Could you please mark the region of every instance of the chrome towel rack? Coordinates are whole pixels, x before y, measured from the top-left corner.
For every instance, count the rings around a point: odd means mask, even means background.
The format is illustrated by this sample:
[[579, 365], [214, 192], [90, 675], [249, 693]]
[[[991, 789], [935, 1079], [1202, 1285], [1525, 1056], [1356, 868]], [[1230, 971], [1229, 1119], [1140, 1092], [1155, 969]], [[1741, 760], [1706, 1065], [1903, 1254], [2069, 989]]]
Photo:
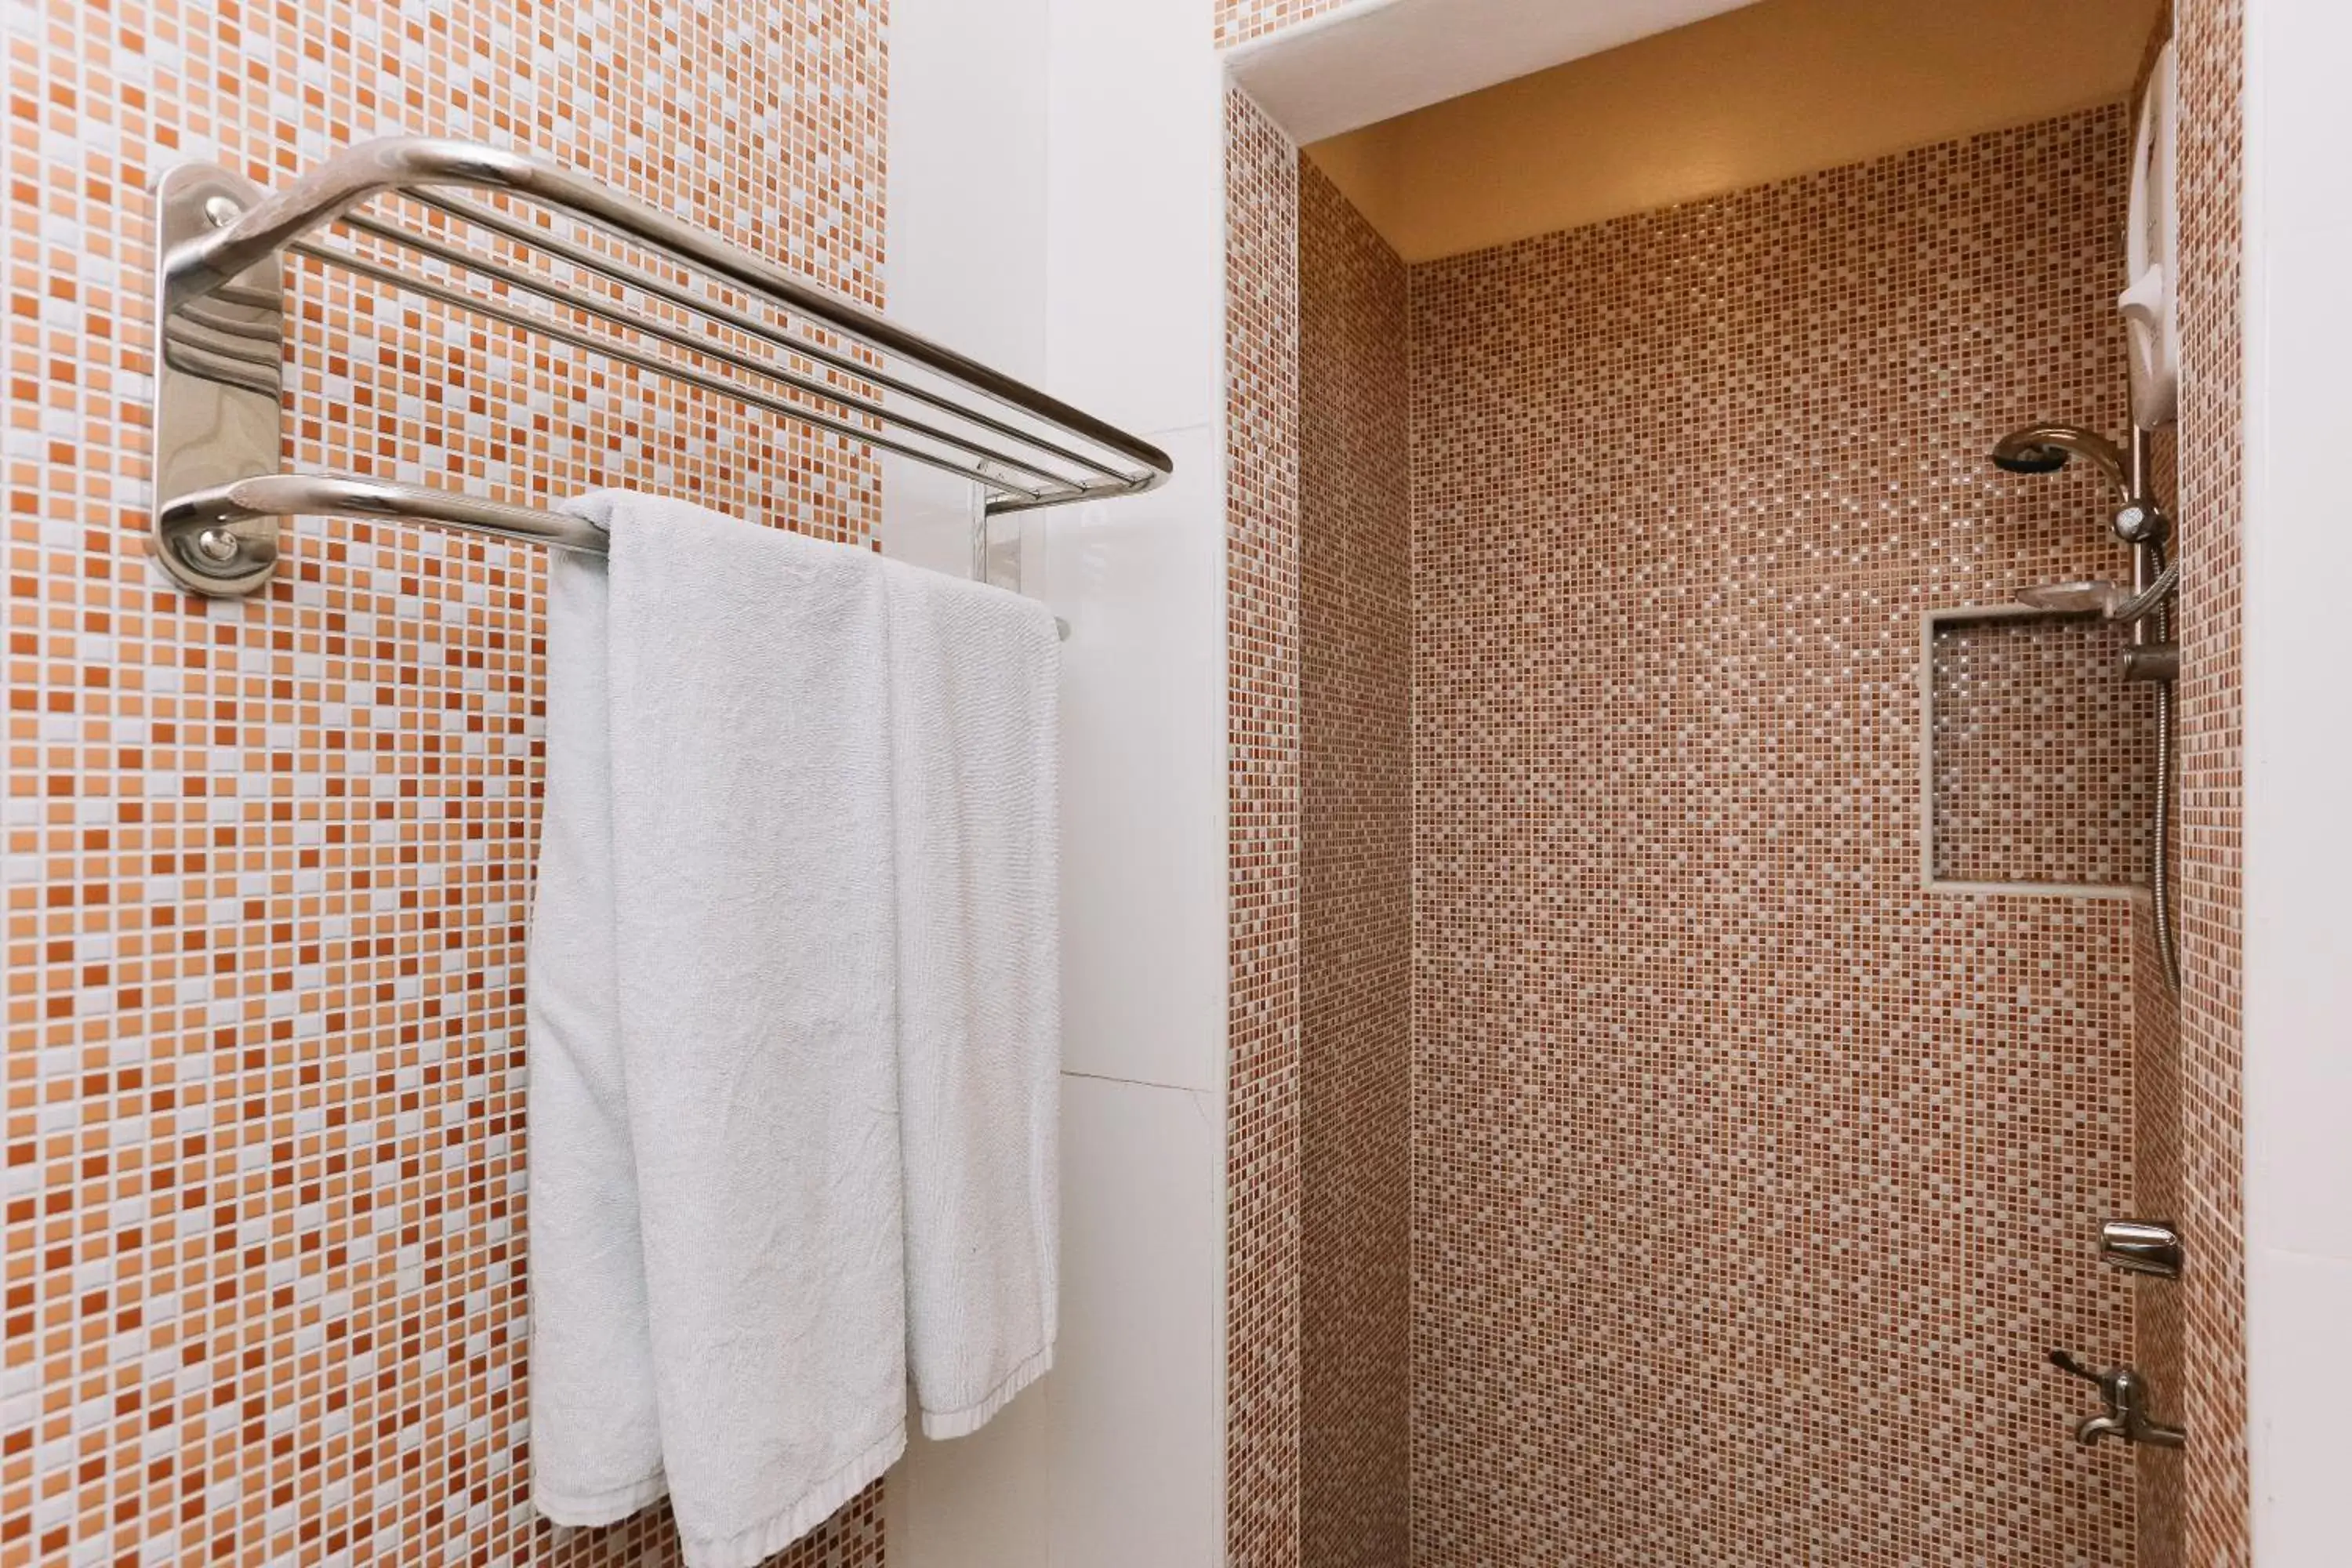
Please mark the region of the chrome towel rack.
[[[281, 518], [352, 513], [408, 519], [578, 550], [603, 550], [601, 531], [564, 513], [492, 501], [463, 492], [368, 478], [279, 472], [287, 253], [310, 258], [368, 279], [973, 480], [991, 515], [1139, 492], [1162, 482], [1173, 466], [1160, 448], [792, 275], [776, 264], [577, 173], [512, 151], [438, 138], [394, 137], [353, 145], [275, 194], [220, 167], [192, 163], [170, 169], [159, 183], [155, 548], [172, 578], [199, 595], [239, 596], [261, 590], [276, 569]], [[401, 226], [364, 208], [393, 193], [446, 219], [449, 238]], [[548, 259], [535, 270], [453, 238], [467, 232]], [[604, 244], [532, 219], [527, 205], [569, 218]], [[314, 237], [331, 227], [374, 243], [373, 254]], [[398, 256], [435, 265], [441, 276], [423, 276], [378, 258]], [[453, 191], [493, 192], [513, 200], [499, 205], [463, 199]], [[459, 285], [467, 276], [493, 285], [491, 292]]]

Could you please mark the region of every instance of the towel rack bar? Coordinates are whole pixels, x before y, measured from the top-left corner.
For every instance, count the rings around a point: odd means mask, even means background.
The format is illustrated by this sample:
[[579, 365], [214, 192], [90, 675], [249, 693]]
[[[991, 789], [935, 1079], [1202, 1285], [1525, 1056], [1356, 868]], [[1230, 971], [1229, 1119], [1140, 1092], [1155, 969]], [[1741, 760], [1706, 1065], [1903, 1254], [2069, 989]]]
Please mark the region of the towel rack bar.
[[493, 501], [459, 491], [344, 476], [289, 474], [260, 475], [179, 499], [172, 514], [180, 526], [202, 528], [267, 515], [352, 515], [423, 520], [468, 531], [520, 537], [558, 547], [599, 552], [606, 548], [606, 534], [594, 524], [565, 513]]
[[196, 572], [212, 572], [242, 557], [254, 565], [260, 551], [275, 557], [275, 532], [259, 539], [248, 531], [254, 523], [282, 516], [350, 515], [420, 520], [474, 532], [520, 539], [568, 549], [603, 553], [606, 547], [605, 534], [593, 524], [563, 513], [491, 501], [462, 492], [346, 476], [277, 473], [241, 479], [173, 498], [160, 512], [156, 532], [167, 558]]
[[[1030, 473], [1052, 486], [1074, 482], [1024, 457], [984, 446], [956, 432], [893, 411], [883, 402], [775, 363], [737, 353], [713, 339], [648, 319], [644, 314], [562, 294], [553, 279], [532, 277], [480, 256], [360, 215], [347, 215], [342, 226], [502, 283], [555, 305], [653, 337], [757, 376], [776, 380], [821, 399], [971, 451], [1016, 471]], [[1102, 460], [1085, 456], [881, 375], [874, 368], [767, 329], [746, 316], [740, 322], [719, 316], [717, 304], [675, 290], [679, 308], [705, 313], [787, 355], [808, 358], [861, 383], [896, 390], [1105, 479], [1124, 483], [1132, 476]], [[292, 247], [358, 271], [362, 265], [352, 254], [301, 242]], [[376, 268], [378, 279], [414, 292], [426, 292], [421, 281], [389, 269]], [[451, 291], [441, 301], [465, 309], [479, 309], [479, 298]], [[622, 276], [618, 279], [650, 293], [646, 279]], [[534, 318], [516, 323], [537, 328]]]
[[[1023, 499], [1036, 500], [1068, 482], [999, 451], [958, 442], [992, 461], [1045, 481], [1045, 489], [1000, 478], [880, 434], [880, 430], [642, 353], [595, 333], [582, 331], [430, 280], [407, 276], [345, 251], [304, 240], [291, 243], [287, 249], [403, 290], [770, 412], [798, 420], [982, 483], [1012, 490]], [[719, 346], [633, 318], [626, 324], [657, 339], [758, 375], [772, 378], [844, 408], [880, 418], [888, 411], [840, 389], [730, 353]], [[561, 299], [517, 274], [507, 278], [513, 287], [561, 305]], [[956, 438], [929, 426], [898, 417], [895, 425], [951, 442]]]
[[[736, 330], [788, 354], [797, 355], [1025, 445], [1123, 485], [1132, 481], [1132, 473], [919, 385], [811, 340], [789, 335], [754, 316], [645, 273], [635, 273], [616, 260], [547, 231], [539, 230], [488, 208], [424, 188], [401, 193], [426, 207], [530, 248], [540, 250], [624, 286]], [[459, 247], [427, 239], [359, 213], [343, 217], [343, 225], [457, 265], [483, 270], [479, 258]]]
[[[328, 513], [397, 516], [583, 550], [602, 549], [602, 534], [567, 515], [435, 489], [353, 477], [278, 473], [288, 250], [424, 299], [958, 476], [980, 486], [989, 514], [1134, 493], [1162, 483], [1173, 466], [1158, 447], [809, 283], [777, 264], [575, 173], [511, 151], [435, 138], [396, 137], [351, 146], [275, 194], [222, 169], [190, 163], [166, 172], [159, 186], [155, 537], [162, 563], [182, 586], [208, 595], [255, 593], [275, 572], [279, 517]], [[580, 268], [624, 292], [567, 291], [563, 280], [359, 210], [384, 194], [399, 194], [452, 220]], [[495, 192], [557, 212], [653, 259], [641, 265], [504, 209], [456, 199], [451, 187]], [[491, 285], [478, 292], [311, 237], [334, 225]], [[732, 302], [736, 298], [780, 315], [771, 321]], [[510, 292], [554, 312], [514, 304]]]
[[988, 366], [904, 329], [858, 304], [816, 289], [768, 260], [574, 172], [503, 149], [441, 138], [401, 136], [354, 144], [215, 231], [173, 248], [165, 259], [167, 304], [175, 308], [377, 195], [415, 186], [449, 185], [510, 192], [571, 214], [734, 283], [742, 289], [992, 398], [1062, 426], [1148, 468], [1167, 463], [1160, 449]]

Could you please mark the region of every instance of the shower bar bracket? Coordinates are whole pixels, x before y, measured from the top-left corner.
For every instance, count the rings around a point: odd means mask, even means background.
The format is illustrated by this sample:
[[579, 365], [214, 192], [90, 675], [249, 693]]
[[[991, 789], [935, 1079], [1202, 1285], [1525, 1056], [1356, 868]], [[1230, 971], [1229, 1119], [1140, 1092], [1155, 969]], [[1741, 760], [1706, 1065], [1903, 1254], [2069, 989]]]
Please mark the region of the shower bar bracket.
[[[1173, 466], [1160, 448], [793, 275], [777, 264], [572, 171], [501, 148], [437, 138], [394, 137], [352, 145], [274, 194], [220, 166], [189, 163], [167, 170], [158, 184], [154, 551], [178, 585], [205, 596], [241, 596], [263, 590], [277, 570], [282, 519], [308, 515], [386, 516], [594, 552], [605, 548], [601, 531], [572, 516], [442, 488], [369, 477], [280, 471], [289, 252], [445, 307], [972, 481], [988, 516], [1142, 492], [1164, 481]], [[388, 195], [438, 214], [451, 237], [397, 224], [368, 209]], [[499, 243], [547, 263], [520, 266], [491, 252]], [[319, 238], [329, 229], [365, 239], [368, 247]], [[455, 242], [459, 232], [489, 237], [489, 246]]]

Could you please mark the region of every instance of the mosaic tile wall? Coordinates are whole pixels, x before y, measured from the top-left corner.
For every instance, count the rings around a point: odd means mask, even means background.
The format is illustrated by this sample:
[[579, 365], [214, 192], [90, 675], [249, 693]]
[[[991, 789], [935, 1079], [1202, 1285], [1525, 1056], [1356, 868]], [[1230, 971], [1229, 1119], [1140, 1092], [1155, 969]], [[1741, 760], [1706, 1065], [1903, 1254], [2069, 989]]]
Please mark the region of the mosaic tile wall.
[[1931, 664], [1933, 861], [1938, 879], [1972, 882], [2030, 882], [2116, 887], [2146, 881], [2156, 792], [2156, 696], [2150, 685], [2125, 680], [2120, 667], [2130, 636], [2123, 626], [2095, 621], [2003, 620], [1942, 625], [1935, 637]]
[[1919, 889], [1918, 616], [1928, 606], [2005, 603], [2021, 584], [2118, 571], [2090, 476], [2002, 477], [1981, 456], [2002, 429], [2033, 416], [2118, 424], [2124, 369], [2111, 315], [2125, 172], [2124, 116], [2109, 108], [1413, 268], [1415, 877], [1412, 1540], [1415, 1564], [2090, 1565], [2133, 1559], [2131, 1459], [2068, 1440], [2085, 1393], [2043, 1363], [2048, 1345], [2115, 1357], [2133, 1342], [2128, 1286], [2089, 1257], [2091, 1229], [2131, 1193], [2132, 910], [2126, 900], [1927, 896]]
[[1347, 0], [1215, 0], [1215, 42], [1219, 47], [1225, 47], [1306, 22], [1343, 4]]
[[2182, 113], [2182, 372], [2179, 446], [2182, 679], [2181, 886], [2183, 998], [2179, 1016], [2183, 1220], [2189, 1253], [2184, 1336], [2188, 1560], [2200, 1568], [2233, 1568], [2251, 1560], [2246, 1452], [2241, 994], [2242, 497], [2239, 462], [2243, 442], [2240, 266], [2243, 0], [2177, 0]]
[[1326, 177], [1304, 159], [1299, 169], [1301, 811], [1301, 1556], [1307, 1568], [1402, 1568], [1408, 1556], [1410, 1356], [1411, 605], [1406, 267]]
[[[2179, 1001], [2166, 981], [2151, 913], [2143, 910], [2135, 946], [2134, 1079], [2135, 1215], [2178, 1220], [2184, 1211]], [[2163, 1417], [2179, 1421], [2187, 1405], [2184, 1283], [2140, 1278], [2135, 1280], [2135, 1363], [2148, 1379]], [[2135, 1453], [2138, 1568], [2186, 1568], [2187, 1456], [2179, 1451], [2144, 1447]], [[2178, 423], [2156, 431], [2151, 446], [2153, 484], [2169, 516], [2179, 517]], [[2133, 99], [2137, 104], [2174, 28], [2173, 6], [2167, 0], [2153, 20]], [[2174, 830], [2171, 856], [2176, 908], [2179, 905], [2180, 849], [2178, 784], [2169, 796]]]
[[1230, 784], [1230, 1047], [1227, 1142], [1227, 1560], [1232, 1568], [1291, 1568], [1299, 1562], [1300, 1238], [1300, 728], [1298, 425], [1297, 150], [1243, 93], [1226, 93], [1227, 505]]
[[[2133, 965], [2135, 1053], [2133, 1069], [2134, 1146], [2133, 1214], [2144, 1217], [2175, 1220], [2182, 1213], [2180, 1068], [2179, 1007], [2167, 979], [2152, 917], [2143, 900], [2135, 918]], [[2134, 1364], [2145, 1373], [2156, 1393], [2158, 1415], [2179, 1423], [2186, 1407], [2183, 1282], [2143, 1278], [2134, 1280]], [[2146, 1446], [2134, 1452], [2137, 1488], [2137, 1568], [2186, 1568], [2186, 1454]]]
[[[780, 258], [823, 285], [878, 303], [885, 59], [880, 1], [311, 0], [267, 7], [158, 0], [2, 0], [7, 58], [6, 416], [8, 689], [5, 1385], [0, 1392], [0, 1561], [29, 1562], [670, 1563], [676, 1537], [658, 1512], [604, 1532], [551, 1532], [526, 1504], [521, 949], [542, 737], [542, 560], [534, 551], [394, 525], [305, 520], [266, 600], [199, 605], [169, 591], [147, 558], [150, 184], [170, 161], [202, 155], [275, 184], [350, 141], [399, 130], [523, 142]], [[602, 484], [653, 484], [842, 540], [863, 538], [875, 516], [878, 478], [865, 452], [745, 422], [631, 377], [305, 268], [289, 357], [286, 456], [293, 464], [457, 485], [526, 502]], [[780, 1561], [803, 1568], [879, 1564], [880, 1514], [872, 1492]]]
[[[2177, 1220], [2182, 1209], [2179, 1002], [2166, 976], [2150, 907], [2141, 910], [2134, 939], [2134, 1214]], [[2138, 1279], [2134, 1280], [2135, 1363], [2158, 1392], [2159, 1415], [2177, 1421], [2185, 1408], [2184, 1286], [2180, 1281]], [[2186, 1456], [2180, 1451], [2145, 1447], [2136, 1451], [2137, 1568], [2184, 1568], [2186, 1564]], [[2177, 423], [2156, 431], [2151, 442], [2151, 479], [2167, 513], [2179, 518], [2179, 428]], [[2172, 5], [2166, 0], [2153, 20], [2132, 98], [2137, 107], [2174, 26]], [[2174, 830], [2170, 858], [2177, 908], [2179, 865], [2178, 787], [2168, 795]]]

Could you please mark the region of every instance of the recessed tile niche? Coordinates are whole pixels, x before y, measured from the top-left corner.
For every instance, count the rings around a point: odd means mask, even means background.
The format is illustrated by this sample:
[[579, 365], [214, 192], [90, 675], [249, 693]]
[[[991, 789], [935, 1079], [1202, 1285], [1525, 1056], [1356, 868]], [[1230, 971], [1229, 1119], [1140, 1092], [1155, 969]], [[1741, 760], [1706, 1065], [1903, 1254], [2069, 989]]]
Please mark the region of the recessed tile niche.
[[1936, 611], [1927, 617], [1923, 649], [1925, 869], [1928, 887], [1941, 890], [2002, 889], [2048, 892], [2120, 889], [2146, 882], [2156, 789], [2157, 699], [2151, 684], [2125, 680], [2120, 669], [2130, 635], [2126, 627], [2099, 619], [1997, 608]]

